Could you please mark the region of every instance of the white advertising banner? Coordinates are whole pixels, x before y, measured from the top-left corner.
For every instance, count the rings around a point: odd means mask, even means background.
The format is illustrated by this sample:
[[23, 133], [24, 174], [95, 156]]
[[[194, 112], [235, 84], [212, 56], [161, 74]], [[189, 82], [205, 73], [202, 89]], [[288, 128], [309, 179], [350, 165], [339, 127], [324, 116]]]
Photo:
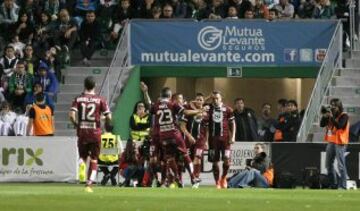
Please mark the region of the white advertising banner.
[[[260, 142], [235, 142], [231, 147], [231, 165], [228, 173], [228, 177], [233, 175], [233, 174], [244, 170], [246, 166], [246, 160], [254, 158], [255, 154], [254, 150], [255, 144]], [[200, 174], [200, 178], [202, 179], [201, 185], [214, 185], [215, 183], [212, 171], [212, 163], [208, 162], [208, 156], [206, 151], [203, 156], [203, 168]], [[189, 185], [190, 181], [189, 176], [186, 171], [184, 174], [184, 182]], [[265, 150], [266, 154], [270, 157], [269, 143], [262, 143], [265, 144]], [[222, 174], [222, 162], [219, 162], [220, 172]]]
[[77, 143], [75, 137], [0, 137], [0, 182], [72, 182], [76, 181], [77, 175], [77, 152]]

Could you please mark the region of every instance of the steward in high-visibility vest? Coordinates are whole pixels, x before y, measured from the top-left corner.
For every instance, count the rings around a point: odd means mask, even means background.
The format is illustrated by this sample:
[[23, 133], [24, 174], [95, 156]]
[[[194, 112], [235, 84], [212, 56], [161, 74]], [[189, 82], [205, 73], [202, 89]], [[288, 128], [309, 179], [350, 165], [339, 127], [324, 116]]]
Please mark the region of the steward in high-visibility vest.
[[[100, 154], [98, 160], [99, 167], [101, 171], [102, 171], [104, 175], [102, 180], [101, 181], [101, 185], [106, 185], [109, 179], [110, 179], [113, 186], [117, 185], [117, 182], [115, 177], [118, 173], [119, 157], [122, 151], [122, 148], [120, 136], [112, 133], [113, 127], [112, 125], [106, 124], [105, 127], [106, 132], [101, 135], [101, 139]], [[113, 166], [112, 170], [109, 170], [109, 166]]]
[[[326, 147], [326, 167], [328, 174], [330, 184], [331, 188], [338, 188], [347, 189], [346, 179], [347, 181], [346, 157], [345, 155], [348, 142], [349, 142], [349, 127], [350, 129], [349, 116], [343, 112], [343, 107], [342, 103], [339, 99], [335, 98], [330, 101], [331, 109], [323, 108], [321, 112], [322, 113], [322, 117], [320, 121], [320, 127], [325, 127], [325, 133], [324, 140], [328, 143]], [[338, 167], [338, 171], [340, 175], [340, 179], [337, 179], [337, 175], [334, 168], [335, 160], [337, 160]]]
[[329, 121], [327, 126], [326, 127], [326, 132], [324, 138], [324, 140], [330, 143], [332, 143], [340, 145], [344, 144], [348, 144], [349, 140], [349, 132], [350, 124], [348, 120], [346, 123], [345, 128], [338, 128], [333, 124], [339, 121], [342, 116], [347, 116], [347, 114], [346, 113], [342, 113], [337, 117], [336, 117], [334, 122], [330, 121]]
[[38, 93], [35, 97], [35, 103], [29, 111], [29, 122], [27, 130], [28, 135], [41, 136], [53, 136], [54, 134], [54, 128], [53, 111], [49, 106], [45, 104], [45, 98], [43, 93]]
[[133, 115], [130, 118], [131, 138], [134, 141], [143, 141], [148, 138], [150, 130], [150, 118], [149, 114], [145, 111], [145, 104], [142, 102], [138, 102], [135, 106]]

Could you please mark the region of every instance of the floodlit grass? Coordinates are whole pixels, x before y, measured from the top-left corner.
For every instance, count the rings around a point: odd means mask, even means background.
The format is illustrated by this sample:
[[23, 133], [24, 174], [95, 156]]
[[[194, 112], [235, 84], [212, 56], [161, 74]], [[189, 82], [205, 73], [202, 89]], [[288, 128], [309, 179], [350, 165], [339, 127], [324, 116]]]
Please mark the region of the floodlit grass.
[[305, 190], [301, 189], [291, 190], [267, 189], [236, 189], [218, 190], [213, 187], [205, 187], [197, 189], [183, 188], [185, 189], [141, 188], [134, 189], [130, 188], [108, 187], [94, 187], [94, 193], [86, 193], [83, 186], [67, 184], [0, 184], [0, 211], [9, 210], [60, 210], [64, 211], [75, 210], [120, 210], [143, 211], [153, 210], [160, 211], [192, 210], [196, 211], [201, 210], [214, 210], [218, 211], [227, 210], [248, 211], [261, 210], [265, 211], [272, 210], [288, 210], [292, 211], [301, 210], [327, 210], [345, 211], [352, 210], [360, 210], [360, 191], [324, 190]]

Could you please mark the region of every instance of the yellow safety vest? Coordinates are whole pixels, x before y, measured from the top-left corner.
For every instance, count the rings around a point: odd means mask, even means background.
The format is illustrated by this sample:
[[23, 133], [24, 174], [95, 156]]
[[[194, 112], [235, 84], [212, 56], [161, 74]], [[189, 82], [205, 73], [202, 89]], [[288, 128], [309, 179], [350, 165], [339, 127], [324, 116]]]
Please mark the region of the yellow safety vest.
[[[149, 136], [150, 128], [145, 129], [147, 130], [139, 130], [141, 131], [133, 130], [131, 132], [131, 137], [133, 141], [144, 141], [147, 136]], [[149, 120], [149, 115], [146, 115], [146, 116], [142, 118], [137, 115], [138, 114], [133, 114], [133, 119], [134, 117], [135, 124], [146, 124]]]
[[119, 155], [121, 152], [121, 141], [120, 136], [112, 134], [113, 133], [105, 133], [101, 135], [101, 145], [99, 159], [100, 160], [104, 162], [114, 162], [118, 160], [119, 159]]

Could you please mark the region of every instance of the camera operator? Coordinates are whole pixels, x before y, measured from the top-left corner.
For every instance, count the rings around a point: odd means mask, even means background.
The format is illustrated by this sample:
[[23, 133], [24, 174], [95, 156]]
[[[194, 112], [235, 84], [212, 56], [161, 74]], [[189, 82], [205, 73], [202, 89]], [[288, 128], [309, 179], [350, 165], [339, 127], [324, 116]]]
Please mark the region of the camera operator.
[[[347, 175], [345, 155], [346, 149], [349, 139], [349, 118], [347, 114], [343, 112], [343, 107], [342, 103], [339, 99], [335, 98], [330, 101], [330, 107], [322, 107], [321, 111], [322, 117], [320, 122], [320, 126], [326, 128], [326, 131], [324, 139], [328, 142], [326, 149], [326, 166], [331, 186], [333, 189], [339, 188], [346, 189], [346, 183]], [[338, 167], [340, 175], [339, 181], [337, 181], [336, 173], [334, 167], [334, 163], [336, 157], [338, 163]]]
[[267, 155], [264, 151], [264, 144], [257, 143], [254, 148], [255, 153], [255, 157], [252, 159], [248, 159], [246, 165], [247, 165], [246, 170], [235, 175], [230, 178], [228, 184], [229, 188], [234, 188], [255, 187], [268, 188], [273, 184], [273, 180], [274, 176], [273, 169], [271, 165]]

